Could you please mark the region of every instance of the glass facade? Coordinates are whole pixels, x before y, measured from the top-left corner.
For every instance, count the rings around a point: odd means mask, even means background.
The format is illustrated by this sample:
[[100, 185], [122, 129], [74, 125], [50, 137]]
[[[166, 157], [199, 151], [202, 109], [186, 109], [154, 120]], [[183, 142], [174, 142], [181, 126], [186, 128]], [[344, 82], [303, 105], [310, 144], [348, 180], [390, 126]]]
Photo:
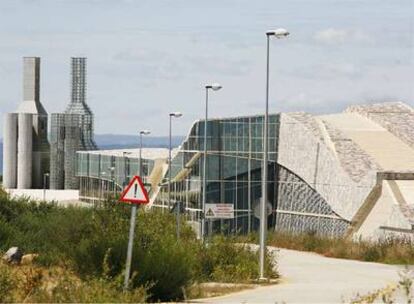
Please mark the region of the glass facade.
[[[220, 232], [233, 234], [246, 233], [259, 229], [259, 210], [262, 193], [263, 121], [264, 116], [252, 116], [209, 120], [207, 126], [206, 203], [220, 203], [233, 204], [235, 212], [234, 219], [207, 220], [206, 226], [207, 233]], [[314, 231], [321, 234], [336, 236], [344, 234], [350, 224], [335, 214], [324, 199], [310, 186], [292, 172], [277, 164], [279, 124], [280, 116], [276, 114], [269, 117], [269, 156], [267, 181], [268, 185], [268, 201], [269, 207], [268, 228], [298, 232]], [[176, 155], [172, 160], [171, 169], [172, 183], [168, 183], [168, 171], [165, 176], [164, 186], [154, 202], [155, 206], [165, 207], [169, 205], [168, 188], [170, 185], [171, 205], [178, 201], [185, 206], [185, 215], [188, 220], [200, 223], [202, 216], [202, 209], [204, 145], [204, 121], [198, 121], [192, 127], [189, 134]]]
[[[134, 175], [139, 175], [139, 158], [132, 157], [128, 157], [128, 155], [118, 156], [97, 153], [95, 152], [89, 153], [85, 151], [77, 153], [77, 175], [80, 181], [80, 200], [93, 202], [114, 194], [119, 193]], [[146, 159], [142, 159], [142, 178], [145, 183], [154, 166], [154, 160]]]
[[[229, 233], [247, 232], [258, 228], [259, 221], [254, 212], [260, 204], [262, 172], [263, 116], [251, 116], [208, 121], [207, 126], [206, 203], [234, 204], [235, 218], [208, 222], [207, 225], [209, 230], [221, 231]], [[200, 220], [202, 215], [202, 193], [204, 134], [204, 121], [199, 121], [194, 124], [187, 138], [171, 164], [171, 173], [172, 177], [171, 190], [172, 202], [181, 201], [186, 208], [186, 213], [190, 220]], [[277, 167], [275, 163], [277, 156], [278, 115], [270, 115], [269, 120], [269, 173], [268, 180], [269, 202], [273, 209], [276, 209], [277, 186], [275, 182], [277, 174]], [[157, 197], [156, 205], [168, 205], [168, 184]], [[275, 225], [275, 216], [269, 216], [269, 227]]]
[[[233, 204], [235, 213], [234, 219], [206, 220], [206, 233], [220, 232], [231, 234], [248, 233], [259, 229], [259, 213], [262, 194], [263, 136], [263, 115], [209, 120], [207, 124], [206, 193], [206, 203], [218, 203]], [[293, 232], [313, 232], [329, 236], [340, 236], [346, 233], [350, 222], [338, 216], [320, 194], [293, 172], [278, 164], [278, 142], [280, 116], [275, 114], [269, 116], [269, 155], [267, 183], [268, 187], [268, 228]], [[184, 208], [184, 215], [198, 232], [202, 218], [202, 210], [204, 146], [204, 121], [198, 121], [192, 127], [187, 137], [173, 157], [171, 164], [171, 172], [167, 170], [166, 156], [159, 162], [143, 158], [143, 176], [153, 202], [153, 207], [171, 209], [178, 201]], [[138, 173], [139, 159], [118, 151], [117, 156], [105, 153], [78, 151], [77, 170], [80, 181], [80, 196], [83, 201], [97, 201], [111, 194], [120, 192], [133, 175]], [[171, 173], [171, 183], [169, 179]]]

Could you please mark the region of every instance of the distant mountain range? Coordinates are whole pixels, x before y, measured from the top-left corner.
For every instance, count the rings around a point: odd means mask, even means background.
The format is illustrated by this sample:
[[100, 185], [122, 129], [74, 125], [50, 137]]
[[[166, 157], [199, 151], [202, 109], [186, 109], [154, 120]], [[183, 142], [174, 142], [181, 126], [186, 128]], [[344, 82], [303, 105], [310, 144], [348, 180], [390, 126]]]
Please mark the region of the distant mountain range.
[[[100, 150], [114, 149], [131, 148], [135, 148], [139, 147], [139, 135], [126, 135], [104, 134], [95, 135], [95, 140]], [[154, 137], [150, 136], [145, 136], [143, 139], [143, 146], [145, 147], [164, 148], [168, 148], [169, 144], [169, 137], [167, 136]], [[176, 147], [180, 145], [184, 139], [184, 136], [172, 136], [172, 146]], [[3, 144], [1, 139], [0, 141], [0, 175], [2, 175], [3, 157]]]
[[[100, 149], [113, 149], [130, 148], [139, 147], [139, 135], [126, 135], [104, 134], [95, 135], [95, 140], [97, 144]], [[152, 137], [154, 136], [143, 136], [143, 146], [147, 147], [168, 148], [169, 144], [169, 136]], [[172, 146], [176, 147], [180, 145], [184, 139], [184, 136], [172, 136]]]

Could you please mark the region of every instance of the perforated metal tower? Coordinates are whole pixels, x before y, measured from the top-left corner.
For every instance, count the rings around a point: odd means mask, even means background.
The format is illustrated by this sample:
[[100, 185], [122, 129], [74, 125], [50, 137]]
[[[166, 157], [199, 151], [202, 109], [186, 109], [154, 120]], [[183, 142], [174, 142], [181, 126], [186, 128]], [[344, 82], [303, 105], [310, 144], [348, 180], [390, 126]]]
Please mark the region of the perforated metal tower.
[[52, 189], [77, 189], [79, 184], [78, 178], [75, 176], [76, 170], [76, 151], [85, 150], [98, 150], [93, 138], [93, 114], [86, 102], [86, 93], [87, 89], [86, 80], [86, 58], [71, 58], [71, 100], [67, 108], [64, 113], [51, 114], [51, 123], [52, 127], [51, 132], [51, 161], [50, 184]]

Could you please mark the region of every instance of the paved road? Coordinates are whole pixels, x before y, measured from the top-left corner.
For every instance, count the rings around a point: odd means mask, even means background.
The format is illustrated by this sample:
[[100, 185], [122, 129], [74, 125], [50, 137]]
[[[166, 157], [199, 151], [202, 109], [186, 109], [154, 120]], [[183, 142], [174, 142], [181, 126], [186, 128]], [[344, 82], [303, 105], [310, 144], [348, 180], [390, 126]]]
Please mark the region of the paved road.
[[340, 259], [328, 258], [312, 253], [302, 252], [284, 249], [273, 249], [276, 253], [279, 263], [279, 271], [282, 276], [282, 283], [275, 285], [259, 287], [255, 289], [240, 292], [220, 297], [199, 300], [198, 303], [344, 303], [348, 303], [357, 293], [364, 294], [386, 286], [386, 285], [398, 282], [399, 278], [398, 273], [404, 267]]

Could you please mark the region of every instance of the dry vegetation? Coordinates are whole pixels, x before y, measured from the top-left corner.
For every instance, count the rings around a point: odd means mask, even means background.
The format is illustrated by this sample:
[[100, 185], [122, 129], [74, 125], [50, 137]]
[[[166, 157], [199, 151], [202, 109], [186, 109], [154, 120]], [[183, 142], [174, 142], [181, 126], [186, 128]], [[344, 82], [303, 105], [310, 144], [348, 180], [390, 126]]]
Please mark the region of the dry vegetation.
[[250, 284], [245, 284], [229, 283], [225, 284], [221, 283], [201, 283], [199, 284], [195, 284], [187, 289], [186, 298], [187, 299], [205, 298], [221, 296], [227, 294], [254, 288], [258, 285]]
[[328, 257], [332, 257], [358, 260], [384, 263], [391, 264], [414, 264], [414, 246], [410, 240], [388, 238], [377, 242], [360, 241], [354, 241], [337, 238], [331, 238], [321, 237], [311, 233], [294, 235], [286, 233], [273, 233], [269, 235], [269, 244], [273, 246], [304, 251], [312, 251]]
[[80, 279], [76, 274], [67, 269], [59, 267], [44, 267], [36, 265], [26, 266], [11, 265], [0, 263], [0, 302], [3, 303], [15, 302], [20, 303], [52, 303], [56, 302], [65, 303], [83, 303], [106, 302], [128, 302], [141, 303], [147, 300], [147, 292], [146, 288], [136, 288], [129, 292], [124, 293], [121, 288], [120, 280], [93, 279], [85, 280]]
[[[387, 238], [377, 242], [362, 241], [364, 240], [355, 241], [338, 238], [331, 238], [318, 236], [313, 232], [298, 234], [293, 234], [285, 232], [268, 232], [268, 245], [283, 248], [304, 251], [309, 251], [318, 253], [327, 257], [331, 257], [383, 263], [390, 264], [414, 265], [414, 245], [412, 241], [408, 239]], [[257, 235], [252, 235], [244, 237], [239, 237], [239, 242], [248, 243], [258, 243]]]
[[391, 285], [384, 287], [386, 288], [379, 289], [364, 295], [357, 295], [349, 302], [353, 304], [380, 303], [390, 304], [395, 303], [405, 303], [409, 304], [413, 302], [413, 285], [414, 273], [407, 268], [400, 273], [400, 281], [396, 284]]

